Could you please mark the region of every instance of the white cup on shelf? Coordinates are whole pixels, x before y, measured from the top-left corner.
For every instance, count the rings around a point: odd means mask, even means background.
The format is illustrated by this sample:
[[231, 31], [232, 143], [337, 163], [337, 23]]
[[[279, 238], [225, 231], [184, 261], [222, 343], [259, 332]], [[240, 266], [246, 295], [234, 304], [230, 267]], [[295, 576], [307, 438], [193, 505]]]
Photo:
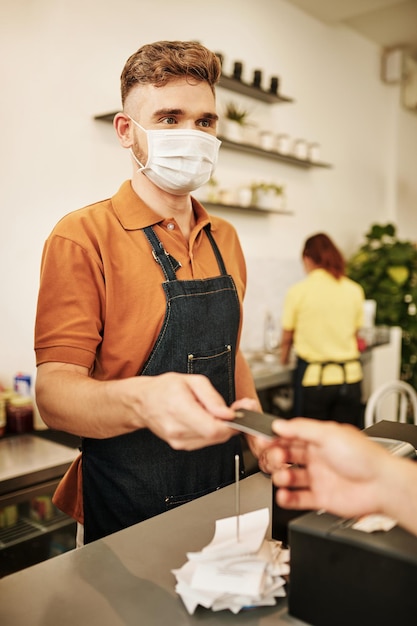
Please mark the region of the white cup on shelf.
[[286, 155], [290, 153], [290, 139], [289, 135], [282, 133], [277, 136], [276, 148], [277, 152], [281, 154]]
[[270, 131], [261, 131], [259, 134], [260, 147], [264, 150], [268, 151], [272, 151], [275, 149], [276, 145], [276, 138], [274, 134]]

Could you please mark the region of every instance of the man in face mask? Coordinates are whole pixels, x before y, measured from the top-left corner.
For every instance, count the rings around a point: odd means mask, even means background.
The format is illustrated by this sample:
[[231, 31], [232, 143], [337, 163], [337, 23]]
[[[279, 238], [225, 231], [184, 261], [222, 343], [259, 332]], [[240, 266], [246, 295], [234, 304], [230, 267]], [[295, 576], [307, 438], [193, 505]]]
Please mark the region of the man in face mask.
[[234, 479], [236, 454], [241, 457], [241, 440], [226, 424], [237, 408], [260, 409], [251, 373], [240, 351], [241, 314], [246, 278], [245, 264], [238, 238], [233, 226], [211, 215], [189, 194], [209, 180], [215, 167], [220, 143], [215, 137], [217, 120], [214, 87], [221, 71], [217, 56], [196, 42], [162, 42], [143, 46], [128, 59], [121, 77], [123, 111], [114, 116], [114, 126], [122, 146], [132, 153], [133, 174], [111, 198], [66, 215], [53, 230], [46, 243], [43, 254], [35, 336], [37, 363], [37, 401], [42, 417], [50, 427], [79, 435], [82, 439], [82, 452], [60, 484], [54, 498], [56, 505], [76, 519], [87, 543], [231, 483]]

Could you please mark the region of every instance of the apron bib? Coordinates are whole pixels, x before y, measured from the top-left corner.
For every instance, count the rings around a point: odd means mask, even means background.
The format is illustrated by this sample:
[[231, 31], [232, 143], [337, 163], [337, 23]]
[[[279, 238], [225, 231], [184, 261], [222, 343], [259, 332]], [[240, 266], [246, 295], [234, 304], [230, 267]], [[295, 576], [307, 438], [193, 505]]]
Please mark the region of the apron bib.
[[[176, 451], [146, 428], [134, 432], [103, 440], [87, 438], [83, 440], [83, 484], [85, 543], [89, 542], [158, 514], [224, 486], [234, 481], [235, 454], [239, 454], [243, 466], [240, 435], [233, 436], [228, 442], [194, 451]], [[228, 273], [208, 225], [204, 230], [210, 241], [220, 270], [219, 276], [201, 280], [178, 281], [175, 274], [180, 264], [166, 252], [151, 226], [143, 230], [149, 241], [154, 258], [160, 264], [165, 280], [162, 284], [166, 301], [166, 312], [160, 333], [144, 366], [138, 375], [154, 376], [170, 371], [207, 376], [229, 406], [235, 399], [235, 386], [234, 381], [236, 349], [240, 317], [239, 301], [233, 279]]]

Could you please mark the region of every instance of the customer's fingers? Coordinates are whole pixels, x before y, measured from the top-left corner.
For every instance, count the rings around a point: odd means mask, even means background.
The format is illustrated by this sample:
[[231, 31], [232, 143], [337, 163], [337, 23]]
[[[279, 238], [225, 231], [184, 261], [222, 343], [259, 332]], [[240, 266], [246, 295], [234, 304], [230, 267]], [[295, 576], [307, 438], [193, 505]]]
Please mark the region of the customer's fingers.
[[301, 510], [315, 509], [317, 507], [312, 494], [309, 490], [300, 490], [278, 489], [276, 495], [277, 504], [283, 508]]
[[309, 486], [309, 478], [307, 470], [305, 468], [294, 465], [284, 466], [273, 472], [272, 479], [274, 484], [279, 487], [281, 486], [291, 488], [304, 488]]

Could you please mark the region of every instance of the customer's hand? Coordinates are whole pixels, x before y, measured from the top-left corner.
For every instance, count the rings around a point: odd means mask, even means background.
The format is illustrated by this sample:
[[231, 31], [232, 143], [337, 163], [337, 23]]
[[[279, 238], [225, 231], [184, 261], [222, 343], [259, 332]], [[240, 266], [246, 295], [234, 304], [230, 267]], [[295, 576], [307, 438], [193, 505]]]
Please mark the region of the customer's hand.
[[369, 439], [357, 429], [349, 425], [318, 421], [312, 419], [297, 418], [290, 420], [276, 420], [272, 426], [280, 438], [262, 454], [265, 468], [272, 474], [272, 481], [278, 486], [277, 501], [280, 506], [296, 509], [324, 509], [335, 514], [346, 517], [360, 515], [372, 512], [383, 512], [386, 500], [384, 483], [395, 459], [380, 446]]

